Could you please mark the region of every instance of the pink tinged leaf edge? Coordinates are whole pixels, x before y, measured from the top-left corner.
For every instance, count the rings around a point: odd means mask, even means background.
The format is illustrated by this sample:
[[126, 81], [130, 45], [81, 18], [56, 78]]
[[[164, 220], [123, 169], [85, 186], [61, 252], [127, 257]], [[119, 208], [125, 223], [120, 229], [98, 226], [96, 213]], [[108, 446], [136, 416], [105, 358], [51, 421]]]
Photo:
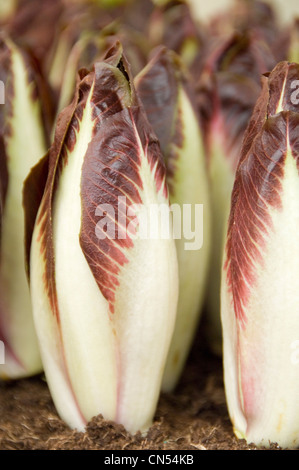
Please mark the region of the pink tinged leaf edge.
[[[110, 312], [114, 314], [115, 291], [118, 285], [118, 275], [122, 266], [128, 262], [125, 250], [133, 246], [128, 228], [132, 221], [131, 216], [123, 216], [119, 209], [118, 201], [120, 197], [125, 199], [125, 213], [128, 206], [128, 201], [138, 204], [142, 203], [141, 194], [143, 183], [140, 176], [142, 157], [140, 153], [140, 145], [144, 150], [144, 154], [154, 175], [157, 193], [161, 191], [165, 198], [168, 197], [165, 179], [165, 167], [163, 163], [158, 141], [152, 130], [141, 105], [137, 99], [133, 99], [133, 105], [120, 110], [101, 122], [94, 138], [90, 143], [84, 160], [81, 183], [82, 211], [82, 219], [80, 241], [82, 250], [99, 287], [103, 295], [109, 303]], [[107, 236], [100, 239], [97, 235], [96, 228], [97, 224], [96, 209], [104, 204], [108, 204], [112, 209], [116, 229], [113, 237]], [[133, 89], [133, 82], [128, 69], [127, 69], [131, 90]], [[122, 67], [127, 67], [126, 62]]]
[[[245, 327], [247, 321], [245, 312], [249, 297], [255, 283], [257, 265], [262, 265], [265, 245], [267, 241], [267, 236], [272, 227], [270, 212], [271, 208], [281, 209], [281, 198], [282, 182], [284, 175], [284, 166], [288, 145], [292, 148], [294, 157], [298, 163], [298, 143], [294, 129], [298, 129], [299, 115], [293, 111], [293, 106], [290, 102], [290, 88], [284, 85], [287, 79], [293, 80], [299, 76], [298, 66], [294, 64], [280, 63], [267, 78], [263, 78], [263, 89], [244, 137], [242, 152], [236, 175], [231, 202], [231, 212], [229, 216], [224, 268], [226, 272], [228, 286], [232, 296], [235, 314], [241, 327]], [[278, 103], [286, 110], [276, 114]], [[279, 86], [280, 93], [276, 90]]]
[[267, 251], [268, 235], [270, 241], [274, 227], [271, 214], [280, 213], [282, 209], [286, 157], [294, 158], [298, 171], [299, 143], [298, 133], [299, 123], [299, 116], [289, 94], [295, 91], [289, 85], [299, 77], [299, 68], [297, 64], [280, 63], [272, 73], [263, 78], [263, 90], [246, 132], [232, 197], [232, 205], [228, 228], [228, 235], [224, 261], [224, 272], [222, 290], [222, 311], [224, 334], [225, 378], [230, 415], [237, 431], [246, 436], [254, 430], [264, 404], [263, 399], [268, 392], [263, 370], [260, 364], [263, 360], [265, 338], [262, 331], [255, 330], [252, 343], [250, 340], [254, 319], [247, 317], [247, 308], [252, 294], [258, 281], [258, 271], [262, 272], [266, 261], [264, 257]]

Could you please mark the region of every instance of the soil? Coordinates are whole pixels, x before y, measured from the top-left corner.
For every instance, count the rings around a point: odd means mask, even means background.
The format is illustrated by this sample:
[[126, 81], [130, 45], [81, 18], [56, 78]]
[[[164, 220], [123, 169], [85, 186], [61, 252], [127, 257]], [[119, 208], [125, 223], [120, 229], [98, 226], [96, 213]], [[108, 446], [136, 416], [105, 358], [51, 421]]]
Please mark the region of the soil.
[[[58, 416], [50, 396], [44, 375], [0, 385], [0, 450], [16, 449], [21, 450], [125, 450], [147, 449], [154, 450], [238, 450], [257, 449], [252, 445], [248, 446], [244, 440], [237, 440], [233, 433], [226, 406], [222, 374], [222, 361], [207, 350], [202, 338], [202, 331], [199, 331], [183, 375], [176, 391], [171, 394], [161, 394], [154, 422], [145, 438], [138, 434], [134, 436], [127, 433], [123, 427], [105, 420], [100, 416], [95, 417], [87, 426], [85, 434], [70, 430]], [[271, 449], [279, 449], [274, 444]]]

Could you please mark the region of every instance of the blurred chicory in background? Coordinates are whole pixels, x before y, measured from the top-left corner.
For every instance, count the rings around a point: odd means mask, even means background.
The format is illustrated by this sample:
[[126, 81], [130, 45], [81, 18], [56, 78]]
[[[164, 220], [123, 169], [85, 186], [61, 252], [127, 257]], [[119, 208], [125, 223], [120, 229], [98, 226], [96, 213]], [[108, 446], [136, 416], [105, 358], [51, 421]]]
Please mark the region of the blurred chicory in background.
[[206, 154], [211, 187], [211, 202], [212, 230], [211, 241], [212, 249], [207, 287], [207, 331], [212, 350], [219, 354], [222, 350], [222, 337], [220, 317], [220, 284], [222, 257], [227, 220], [229, 212], [231, 195], [243, 137], [260, 90], [260, 75], [273, 68], [275, 61], [268, 46], [263, 42], [257, 40], [248, 31], [242, 35], [235, 33], [224, 41], [224, 37], [215, 38], [205, 52], [204, 65], [197, 84], [197, 93], [198, 105], [203, 124]]
[[[154, 52], [153, 58], [135, 80], [137, 91], [142, 101], [149, 120], [159, 140], [166, 165], [167, 179], [172, 207], [180, 210], [181, 218], [176, 222], [175, 231], [179, 236], [176, 240], [177, 251], [179, 266], [179, 279], [180, 283], [176, 325], [166, 366], [162, 388], [166, 391], [173, 390], [179, 381], [182, 372], [197, 328], [202, 310], [210, 251], [210, 211], [209, 188], [203, 140], [196, 103], [195, 95], [182, 62], [175, 53], [164, 48]], [[184, 215], [184, 209], [188, 205], [196, 233], [194, 242], [188, 241], [184, 235], [186, 220], [183, 220]], [[199, 204], [203, 205], [203, 219], [196, 216]], [[200, 237], [200, 244], [196, 247], [196, 241]]]
[[49, 125], [49, 116], [43, 115], [42, 89], [39, 85], [42, 79], [35, 67], [31, 56], [21, 49], [8, 38], [4, 36], [0, 40], [0, 78], [5, 88], [5, 105], [0, 106], [0, 115], [1, 131], [0, 135], [1, 169], [1, 203], [2, 208], [1, 221], [0, 304], [0, 339], [4, 341], [6, 350], [5, 363], [0, 366], [0, 377], [5, 378], [18, 378], [40, 372], [42, 368], [32, 319], [30, 295], [24, 264], [24, 218], [22, 202], [22, 189], [24, 180], [27, 176], [32, 166], [36, 164], [47, 149], [48, 137], [45, 130]]

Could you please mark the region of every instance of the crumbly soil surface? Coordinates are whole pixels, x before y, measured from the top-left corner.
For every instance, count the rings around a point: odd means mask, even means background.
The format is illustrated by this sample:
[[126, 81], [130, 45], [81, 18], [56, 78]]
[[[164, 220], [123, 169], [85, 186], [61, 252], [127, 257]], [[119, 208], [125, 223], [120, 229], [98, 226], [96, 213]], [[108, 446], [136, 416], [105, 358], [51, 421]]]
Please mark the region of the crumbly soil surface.
[[[139, 449], [162, 450], [239, 450], [256, 449], [252, 444], [248, 446], [244, 440], [237, 440], [234, 435], [227, 411], [224, 391], [221, 359], [207, 352], [199, 331], [182, 378], [175, 392], [171, 394], [163, 394], [160, 398], [154, 422], [146, 437], [128, 434], [122, 426], [106, 421], [100, 416], [94, 418], [88, 425], [85, 434], [70, 430], [58, 416], [52, 401], [44, 376], [40, 376], [10, 383], [0, 384], [0, 450], [14, 449], [21, 450], [69, 450], [135, 450]], [[277, 449], [276, 445], [271, 449]]]

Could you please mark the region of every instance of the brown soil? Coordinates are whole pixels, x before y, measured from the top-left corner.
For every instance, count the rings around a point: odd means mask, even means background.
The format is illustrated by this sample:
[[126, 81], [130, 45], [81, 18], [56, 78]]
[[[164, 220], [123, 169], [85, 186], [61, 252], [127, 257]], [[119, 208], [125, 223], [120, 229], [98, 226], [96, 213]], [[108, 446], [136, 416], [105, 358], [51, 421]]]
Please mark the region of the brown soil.
[[104, 420], [99, 415], [88, 424], [85, 434], [70, 430], [58, 416], [50, 396], [45, 379], [41, 376], [0, 385], [0, 450], [9, 449], [51, 449], [87, 449], [124, 450], [140, 449], [163, 450], [238, 450], [255, 449], [253, 445], [248, 446], [246, 442], [235, 438], [227, 412], [223, 385], [221, 360], [206, 352], [199, 334], [181, 381], [175, 393], [161, 395], [154, 422], [145, 438], [139, 434], [132, 436], [127, 433], [123, 427]]

